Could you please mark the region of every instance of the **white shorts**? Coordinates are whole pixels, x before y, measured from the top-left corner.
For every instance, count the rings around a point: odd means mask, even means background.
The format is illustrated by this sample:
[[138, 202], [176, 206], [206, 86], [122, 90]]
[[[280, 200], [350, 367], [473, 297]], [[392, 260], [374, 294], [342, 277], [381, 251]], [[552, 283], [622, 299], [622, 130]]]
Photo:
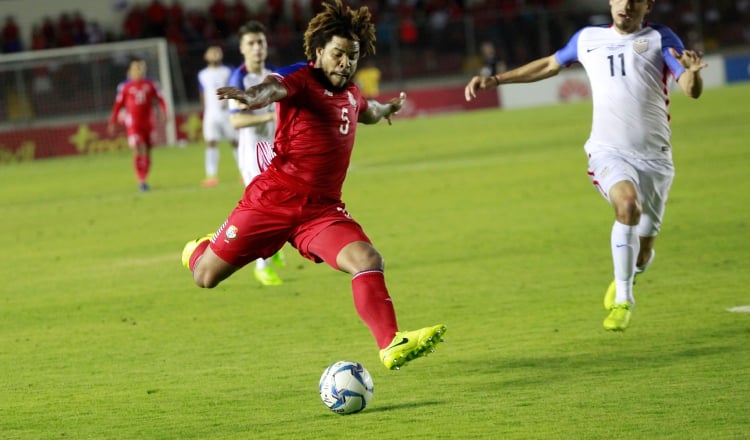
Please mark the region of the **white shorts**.
[[617, 183], [621, 181], [630, 181], [634, 183], [638, 191], [642, 207], [642, 214], [638, 229], [639, 236], [646, 237], [653, 237], [659, 234], [668, 196], [675, 174], [673, 162], [669, 159], [656, 159], [644, 160], [621, 155], [613, 152], [600, 151], [588, 154], [588, 174], [594, 186], [609, 203], [609, 190]]
[[205, 142], [213, 142], [223, 140], [225, 139], [234, 142], [237, 140], [237, 135], [236, 131], [232, 126], [228, 113], [222, 113], [216, 114], [210, 113], [206, 113], [203, 118], [202, 125], [203, 135]]

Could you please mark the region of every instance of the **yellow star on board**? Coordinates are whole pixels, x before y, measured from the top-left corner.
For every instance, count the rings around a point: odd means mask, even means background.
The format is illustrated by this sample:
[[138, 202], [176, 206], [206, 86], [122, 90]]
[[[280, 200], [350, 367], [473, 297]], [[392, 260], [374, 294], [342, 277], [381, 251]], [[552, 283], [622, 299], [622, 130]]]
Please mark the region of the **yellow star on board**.
[[90, 130], [87, 124], [83, 124], [78, 127], [77, 132], [68, 139], [75, 146], [79, 153], [86, 151], [89, 144], [99, 138], [99, 134], [91, 130]]
[[188, 141], [193, 142], [199, 140], [202, 132], [202, 121], [197, 113], [190, 113], [181, 126], [182, 131], [186, 134]]

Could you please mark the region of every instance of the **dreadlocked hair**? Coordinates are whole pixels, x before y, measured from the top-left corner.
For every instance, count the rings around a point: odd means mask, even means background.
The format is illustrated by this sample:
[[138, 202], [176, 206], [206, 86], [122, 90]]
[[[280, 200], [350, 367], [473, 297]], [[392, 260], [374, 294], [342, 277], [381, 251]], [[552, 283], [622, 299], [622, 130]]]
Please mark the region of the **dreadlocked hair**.
[[357, 10], [353, 10], [341, 0], [333, 0], [323, 4], [324, 10], [312, 18], [304, 34], [304, 48], [307, 59], [311, 61], [316, 59], [315, 48], [322, 48], [335, 36], [341, 37], [359, 42], [361, 57], [375, 54], [376, 48], [375, 26], [372, 22], [372, 16], [368, 8], [363, 6]]

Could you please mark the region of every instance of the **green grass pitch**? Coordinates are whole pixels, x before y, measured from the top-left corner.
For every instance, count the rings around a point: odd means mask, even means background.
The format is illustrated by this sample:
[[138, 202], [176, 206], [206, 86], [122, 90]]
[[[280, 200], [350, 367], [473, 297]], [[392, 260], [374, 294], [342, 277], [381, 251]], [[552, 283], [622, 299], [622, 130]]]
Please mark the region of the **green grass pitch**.
[[[513, 111], [490, 110], [411, 120], [394, 120], [394, 125], [361, 126], [343, 198], [386, 259], [388, 284], [404, 330], [445, 322], [449, 332], [437, 352], [394, 373], [380, 366], [374, 341], [353, 310], [349, 276], [302, 259], [288, 246], [283, 287], [259, 287], [245, 269], [214, 290], [199, 290], [179, 262], [183, 242], [217, 229], [241, 195], [241, 185], [227, 146], [222, 147], [221, 184], [214, 188], [202, 188], [203, 146], [155, 150], [150, 194], [137, 193], [129, 152], [0, 166], [0, 281], [0, 439], [352, 439], [611, 439], [738, 439], [750, 436], [750, 313], [728, 313], [727, 308], [750, 304], [750, 194], [747, 104], [750, 100], [750, 84], [706, 91], [698, 102], [675, 94], [671, 107], [676, 174], [655, 263], [636, 285], [637, 304], [630, 329], [621, 335], [604, 332], [602, 296], [612, 274], [608, 242], [614, 214], [588, 182], [583, 147], [590, 125], [590, 103]], [[327, 364], [344, 358], [362, 362], [374, 376], [375, 398], [363, 413], [343, 417], [330, 413], [319, 400], [316, 383]]]

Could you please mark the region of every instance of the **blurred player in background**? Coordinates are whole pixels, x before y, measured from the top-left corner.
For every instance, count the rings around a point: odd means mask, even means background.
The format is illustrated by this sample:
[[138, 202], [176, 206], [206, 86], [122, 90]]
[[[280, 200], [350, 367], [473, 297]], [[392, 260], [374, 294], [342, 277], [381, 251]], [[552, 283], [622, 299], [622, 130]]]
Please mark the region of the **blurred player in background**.
[[115, 131], [115, 126], [121, 109], [125, 108], [125, 116], [124, 121], [129, 145], [134, 153], [133, 165], [139, 185], [139, 189], [144, 192], [150, 189], [147, 181], [151, 165], [151, 150], [153, 143], [154, 123], [155, 119], [154, 104], [156, 102], [161, 111], [155, 115], [158, 124], [163, 125], [166, 120], [167, 111], [165, 101], [161, 93], [152, 80], [145, 77], [147, 69], [145, 60], [138, 58], [134, 58], [130, 61], [127, 73], [127, 80], [119, 85], [116, 97], [108, 123], [108, 130], [111, 136]]
[[668, 73], [674, 77], [684, 93], [691, 98], [698, 98], [702, 92], [701, 69], [705, 67], [700, 53], [686, 49], [677, 35], [667, 27], [643, 22], [652, 8], [655, 0], [610, 0], [612, 26], [588, 26], [575, 33], [564, 48], [551, 55], [531, 62], [514, 70], [490, 76], [474, 76], [464, 89], [467, 102], [475, 97], [478, 90], [493, 89], [501, 84], [534, 82], [556, 75], [566, 66], [578, 61], [584, 66], [592, 88], [593, 118], [590, 136], [585, 145], [591, 181], [614, 209], [615, 219], [611, 232], [611, 248], [614, 270], [614, 280], [605, 293], [604, 304], [609, 313], [602, 325], [606, 330], [623, 331], [629, 324], [634, 303], [633, 286], [635, 275], [646, 270], [654, 258], [654, 243], [661, 226], [668, 194], [674, 177], [674, 169], [670, 142]]
[[387, 369], [396, 369], [414, 359], [428, 354], [441, 339], [446, 326], [438, 325], [413, 331], [399, 332], [393, 303], [385, 283], [383, 259], [361, 227], [347, 212], [341, 198], [342, 188], [348, 169], [358, 123], [374, 124], [400, 110], [405, 100], [405, 93], [385, 103], [365, 99], [352, 81], [360, 57], [375, 54], [375, 29], [370, 12], [365, 6], [353, 11], [339, 0], [334, 0], [311, 20], [304, 34], [304, 47], [307, 60], [275, 71], [261, 83], [246, 90], [230, 87], [218, 90], [223, 99], [236, 99], [254, 110], [276, 102], [278, 119], [274, 145], [275, 156], [270, 165], [247, 186], [243, 198], [216, 233], [188, 242], [183, 249], [182, 262], [192, 273], [194, 282], [201, 287], [212, 288], [256, 258], [270, 256], [288, 241], [306, 258], [316, 262], [325, 262], [333, 268], [351, 274], [351, 288], [356, 311], [370, 330], [380, 350], [380, 360]]
[[[276, 123], [275, 105], [273, 104], [257, 109], [249, 109], [236, 101], [230, 100], [231, 124], [238, 132], [240, 170], [245, 186], [249, 185], [253, 178], [266, 169], [274, 156], [273, 147], [273, 140]], [[249, 21], [239, 29], [239, 48], [244, 60], [243, 64], [233, 71], [227, 85], [244, 90], [261, 83], [271, 71], [266, 66], [268, 46], [264, 25], [256, 21]], [[286, 265], [282, 249], [269, 258], [257, 258], [253, 276], [262, 284], [269, 286], [283, 284], [275, 269]]]
[[237, 134], [230, 122], [228, 109], [225, 101], [219, 100], [216, 94], [216, 90], [227, 85], [232, 71], [229, 67], [223, 64], [223, 52], [220, 46], [211, 46], [205, 51], [204, 58], [207, 65], [198, 74], [198, 78], [201, 102], [203, 107], [202, 127], [204, 139], [206, 143], [205, 158], [205, 178], [201, 185], [209, 187], [218, 184], [218, 170], [220, 155], [218, 147], [218, 141], [225, 140], [230, 142], [235, 160], [239, 164], [237, 154]]
[[505, 61], [501, 58], [497, 52], [495, 44], [491, 41], [483, 41], [480, 46], [480, 53], [482, 65], [479, 72], [479, 76], [490, 76], [505, 72], [507, 68]]

